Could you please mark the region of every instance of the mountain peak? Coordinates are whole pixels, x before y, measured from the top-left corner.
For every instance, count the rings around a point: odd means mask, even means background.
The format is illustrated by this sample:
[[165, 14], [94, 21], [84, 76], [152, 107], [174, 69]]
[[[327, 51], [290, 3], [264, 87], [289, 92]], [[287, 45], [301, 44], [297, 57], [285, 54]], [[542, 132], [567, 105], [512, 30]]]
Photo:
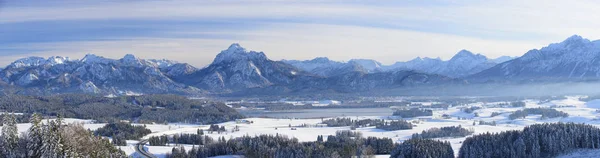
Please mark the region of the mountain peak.
[[132, 54], [127, 54], [121, 59], [126, 60], [136, 60], [137, 58]]
[[48, 63], [56, 65], [54, 64], [62, 64], [67, 61], [70, 61], [70, 58], [66, 57], [56, 56], [51, 56], [53, 57], [49, 57], [47, 60]]
[[232, 43], [228, 48], [228, 49], [221, 51], [216, 57], [213, 62], [213, 64], [217, 63], [226, 62], [230, 62], [242, 60], [252, 60], [256, 59], [267, 60], [266, 56], [263, 52], [249, 51], [242, 47], [237, 43]]
[[460, 50], [455, 56], [458, 55], [464, 55], [462, 56], [466, 55], [470, 56], [474, 55], [472, 52], [465, 49]]
[[132, 54], [127, 54], [121, 59], [120, 60], [121, 62], [126, 65], [133, 66], [139, 66], [143, 65], [142, 61], [138, 58]]
[[329, 58], [325, 57], [317, 57], [309, 61], [311, 62], [315, 62], [320, 63], [329, 62], [330, 60]]
[[81, 62], [86, 63], [103, 63], [105, 64], [110, 62], [112, 60], [102, 57], [103, 56], [98, 56], [94, 54], [86, 54], [85, 57], [80, 60]]
[[246, 51], [245, 48], [244, 48], [238, 43], [233, 43], [228, 47], [227, 51], [237, 52], [239, 51], [244, 52]]
[[574, 35], [573, 35], [564, 40], [565, 41], [577, 41], [585, 39], [581, 36], [576, 34]]
[[449, 60], [455, 60], [463, 58], [477, 59], [481, 58], [482, 59], [486, 59], [487, 61], [487, 57], [484, 56], [480, 54], [475, 54], [470, 51], [464, 49], [460, 51]]
[[26, 58], [22, 58], [15, 61], [9, 66], [11, 66], [15, 68], [26, 67], [33, 66], [37, 66], [43, 64], [47, 60], [41, 57], [28, 57]]
[[542, 50], [546, 50], [563, 49], [577, 49], [585, 46], [591, 43], [591, 41], [582, 37], [583, 36], [576, 35], [572, 35], [563, 41], [559, 43], [553, 43], [547, 46], [548, 47], [543, 47]]
[[361, 66], [365, 69], [369, 71], [371, 71], [381, 69], [381, 63], [380, 63], [377, 61], [370, 59], [352, 59], [348, 62], [352, 64], [357, 64]]
[[591, 41], [578, 35], [573, 35], [569, 37], [560, 43], [563, 45], [566, 46], [581, 44], [583, 44], [590, 43]]

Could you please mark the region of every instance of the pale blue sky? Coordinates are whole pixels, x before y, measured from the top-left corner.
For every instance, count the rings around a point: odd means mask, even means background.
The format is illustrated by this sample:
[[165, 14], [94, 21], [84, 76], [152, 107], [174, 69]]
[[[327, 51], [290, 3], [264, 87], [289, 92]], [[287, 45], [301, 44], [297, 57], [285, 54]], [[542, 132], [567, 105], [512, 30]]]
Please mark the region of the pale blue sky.
[[67, 56], [77, 59], [88, 53], [114, 58], [119, 58], [128, 52], [143, 58], [164, 58], [187, 62], [200, 67], [210, 63], [217, 53], [232, 43], [238, 43], [251, 50], [263, 51], [272, 59], [309, 59], [320, 56], [342, 61], [354, 58], [366, 58], [378, 60], [386, 64], [408, 60], [418, 56], [448, 59], [462, 48], [491, 57], [497, 57], [503, 55], [518, 56], [530, 49], [542, 47], [553, 42], [559, 42], [575, 33], [590, 39], [598, 39], [600, 24], [599, 4], [594, 1], [520, 1], [516, 0], [478, 1], [286, 1], [182, 1], [176, 0], [86, 1], [71, 0], [67, 1], [0, 1], [0, 65], [5, 65], [16, 59], [29, 56]]

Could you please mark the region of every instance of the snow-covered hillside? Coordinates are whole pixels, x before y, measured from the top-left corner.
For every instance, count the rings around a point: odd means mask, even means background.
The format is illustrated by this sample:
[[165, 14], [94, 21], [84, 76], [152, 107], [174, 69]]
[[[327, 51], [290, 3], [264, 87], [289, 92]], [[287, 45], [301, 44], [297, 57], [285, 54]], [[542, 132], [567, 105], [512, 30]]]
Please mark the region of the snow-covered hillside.
[[600, 52], [600, 41], [591, 41], [578, 35], [574, 35], [559, 43], [554, 43], [540, 49], [534, 49], [529, 51], [521, 57], [513, 60], [502, 63], [491, 68], [469, 77], [473, 80], [480, 80], [482, 81], [491, 80], [567, 80], [571, 79], [574, 80], [600, 77]]

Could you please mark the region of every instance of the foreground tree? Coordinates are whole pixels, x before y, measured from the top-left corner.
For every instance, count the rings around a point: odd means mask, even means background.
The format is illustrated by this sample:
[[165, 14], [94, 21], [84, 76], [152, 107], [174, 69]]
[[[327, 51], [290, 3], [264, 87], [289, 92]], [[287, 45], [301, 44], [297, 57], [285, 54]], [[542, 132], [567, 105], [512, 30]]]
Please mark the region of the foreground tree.
[[112, 145], [109, 140], [104, 138], [95, 136], [80, 124], [63, 124], [60, 117], [55, 120], [49, 121], [43, 126], [40, 115], [34, 114], [31, 118], [31, 122], [32, 126], [24, 133], [19, 137], [17, 133], [16, 123], [12, 116], [6, 116], [0, 138], [2, 144], [2, 148], [0, 157], [19, 158], [53, 158], [76, 157], [104, 157], [109, 158], [126, 157], [125, 153]]
[[41, 157], [41, 153], [43, 142], [43, 135], [44, 135], [41, 123], [42, 119], [41, 115], [37, 114], [33, 114], [30, 120], [30, 121], [32, 125], [28, 131], [28, 141], [27, 146], [28, 156], [31, 157]]
[[405, 141], [401, 144], [391, 153], [390, 158], [454, 158], [454, 152], [449, 142], [444, 142], [435, 140], [425, 139], [414, 139], [414, 138]]
[[3, 121], [2, 134], [2, 154], [7, 157], [19, 157], [19, 153], [15, 152], [17, 151], [19, 147], [19, 143], [18, 130], [16, 124], [16, 120], [14, 116], [14, 114], [10, 114], [6, 116], [5, 116]]

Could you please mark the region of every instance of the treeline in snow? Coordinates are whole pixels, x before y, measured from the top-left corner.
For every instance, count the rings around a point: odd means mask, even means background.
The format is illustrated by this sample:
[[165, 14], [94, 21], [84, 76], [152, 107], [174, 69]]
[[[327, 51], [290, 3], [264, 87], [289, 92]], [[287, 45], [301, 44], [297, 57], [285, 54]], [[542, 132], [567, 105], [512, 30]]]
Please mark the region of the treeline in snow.
[[392, 114], [395, 116], [399, 116], [403, 118], [409, 118], [421, 116], [431, 116], [433, 115], [433, 111], [428, 109], [410, 108], [412, 109], [401, 109], [397, 110]]
[[[12, 115], [15, 119], [17, 123], [29, 123], [31, 118], [31, 114], [13, 114], [7, 113], [3, 113], [1, 114], [0, 115], [0, 120], [5, 120], [4, 119], [4, 117], [8, 115]], [[1, 126], [4, 124], [0, 121], [0, 126]]]
[[137, 140], [141, 138], [146, 135], [150, 134], [151, 130], [147, 129], [145, 125], [139, 126], [141, 125], [135, 126], [134, 126], [129, 123], [122, 122], [119, 122], [115, 123], [109, 123], [102, 127], [95, 130], [94, 134], [96, 135], [109, 137], [120, 138], [127, 140]]
[[165, 146], [169, 143], [174, 144], [183, 144], [202, 145], [211, 144], [215, 142], [211, 137], [207, 136], [205, 136], [203, 130], [199, 129], [196, 134], [181, 134], [157, 136], [153, 136], [148, 139], [150, 145], [153, 146]]
[[403, 130], [412, 129], [413, 127], [414, 126], [410, 123], [406, 121], [402, 120], [395, 120], [393, 121], [387, 122], [383, 122], [383, 124], [380, 124], [376, 125], [376, 128], [379, 129], [388, 130], [386, 131]]
[[63, 124], [62, 118], [42, 123], [42, 117], [38, 114], [32, 114], [31, 121], [32, 126], [26, 132], [19, 135], [17, 127], [17, 123], [15, 117], [11, 115], [4, 116], [3, 124], [0, 140], [0, 157], [17, 158], [37, 158], [41, 157], [48, 158], [79, 157], [104, 157], [108, 158], [127, 157], [124, 152], [114, 147], [109, 140], [101, 137], [95, 136], [80, 124]]
[[474, 131], [466, 129], [459, 125], [460, 126], [452, 126], [437, 128], [432, 128], [425, 130], [420, 133], [416, 133], [412, 135], [412, 138], [419, 138], [424, 139], [433, 138], [454, 137], [465, 137], [474, 133], [472, 132]]
[[335, 136], [327, 136], [327, 140], [323, 141], [307, 142], [300, 142], [295, 138], [288, 138], [284, 136], [261, 135], [252, 137], [248, 136], [241, 137], [228, 140], [220, 139], [216, 142], [186, 150], [180, 146], [173, 148], [172, 152], [167, 155], [167, 157], [174, 158], [178, 158], [197, 157], [202, 158], [223, 155], [243, 155], [246, 157], [277, 158], [305, 157], [318, 158], [343, 158], [356, 156], [361, 157], [371, 156], [377, 154], [389, 154], [395, 147], [392, 140], [388, 138], [377, 138], [375, 137], [363, 138], [361, 133], [349, 131], [338, 131]]
[[462, 111], [466, 113], [470, 113], [468, 114], [472, 113], [477, 110], [481, 109], [481, 107], [473, 106], [471, 107], [463, 108]]
[[382, 119], [371, 119], [353, 120], [349, 118], [334, 118], [336, 119], [331, 119], [325, 120], [321, 123], [325, 124], [330, 127], [335, 127], [350, 126], [354, 128], [364, 127], [375, 126], [376, 128], [390, 131], [397, 130], [401, 130], [412, 129], [413, 125], [407, 121], [401, 120], [386, 121]]
[[226, 130], [225, 126], [214, 125], [210, 125], [209, 129], [207, 130], [211, 133], [214, 132], [218, 132], [220, 134], [222, 132], [226, 132]]
[[563, 117], [567, 117], [569, 116], [568, 113], [562, 112], [563, 111], [558, 111], [554, 109], [548, 108], [525, 108], [527, 109], [519, 110], [518, 110], [509, 115], [509, 119], [513, 120], [515, 119], [524, 118], [528, 116], [529, 114], [533, 114], [542, 115], [541, 118], [541, 119], [552, 118]]
[[58, 115], [69, 118], [91, 119], [103, 122], [117, 122], [121, 120], [127, 120], [141, 122], [154, 122], [158, 123], [177, 122], [185, 122], [207, 124], [224, 122], [244, 117], [233, 109], [222, 103], [190, 99], [182, 96], [172, 95], [158, 95], [124, 96], [112, 98], [101, 96], [82, 94], [60, 94], [62, 95], [42, 96], [34, 96], [12, 95], [0, 96], [0, 111], [29, 114], [38, 113], [44, 116], [49, 116], [54, 117]]
[[435, 140], [427, 139], [422, 139], [414, 138], [405, 141], [401, 144], [390, 154], [390, 158], [454, 158], [454, 152], [449, 142], [444, 142]]
[[459, 158], [485, 158], [498, 157], [533, 158], [552, 157], [578, 149], [596, 149], [600, 148], [600, 129], [591, 125], [568, 123], [546, 123], [532, 125], [525, 127], [523, 131], [509, 131], [492, 134], [490, 133], [482, 134], [467, 138], [464, 142], [459, 153]]

